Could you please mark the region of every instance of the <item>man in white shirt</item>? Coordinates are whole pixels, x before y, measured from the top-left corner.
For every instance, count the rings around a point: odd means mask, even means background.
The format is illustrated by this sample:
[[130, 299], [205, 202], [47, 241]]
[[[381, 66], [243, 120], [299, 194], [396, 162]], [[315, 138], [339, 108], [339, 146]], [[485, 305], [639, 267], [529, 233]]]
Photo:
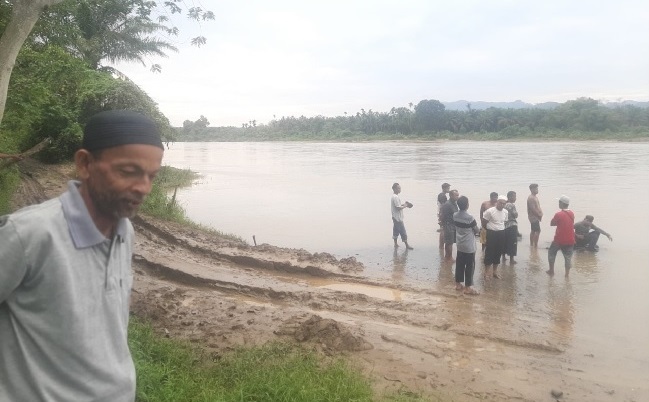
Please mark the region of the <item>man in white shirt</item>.
[[413, 249], [409, 244], [407, 240], [408, 237], [403, 220], [403, 208], [410, 208], [414, 205], [407, 201], [402, 203], [399, 195], [401, 191], [401, 187], [399, 183], [394, 183], [392, 186], [393, 194], [391, 198], [391, 210], [393, 225], [393, 234], [394, 246], [398, 247], [397, 239], [400, 235], [408, 251]]
[[486, 223], [487, 235], [487, 240], [484, 259], [485, 267], [484, 278], [488, 279], [491, 277], [499, 279], [500, 277], [497, 271], [501, 256], [505, 251], [505, 223], [508, 219], [508, 212], [504, 207], [507, 202], [507, 198], [503, 196], [499, 196], [495, 207], [491, 207], [484, 212], [483, 219]]

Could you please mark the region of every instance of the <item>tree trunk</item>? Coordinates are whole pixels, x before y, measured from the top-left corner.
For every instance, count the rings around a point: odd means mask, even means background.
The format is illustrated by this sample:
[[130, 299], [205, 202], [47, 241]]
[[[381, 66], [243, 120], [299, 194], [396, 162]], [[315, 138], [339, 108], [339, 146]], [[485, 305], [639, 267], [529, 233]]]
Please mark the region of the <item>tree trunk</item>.
[[25, 40], [26, 40], [38, 19], [42, 10], [47, 6], [59, 3], [63, 0], [13, 0], [10, 19], [0, 39], [0, 124], [1, 124], [5, 108], [9, 82], [16, 58]]

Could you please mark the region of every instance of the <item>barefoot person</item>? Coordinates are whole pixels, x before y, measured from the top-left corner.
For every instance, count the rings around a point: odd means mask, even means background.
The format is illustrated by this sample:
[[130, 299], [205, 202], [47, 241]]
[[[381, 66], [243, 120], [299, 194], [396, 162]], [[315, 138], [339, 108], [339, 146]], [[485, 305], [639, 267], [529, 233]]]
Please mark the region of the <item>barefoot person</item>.
[[407, 201], [402, 203], [399, 195], [401, 192], [401, 187], [399, 183], [394, 183], [392, 186], [393, 194], [391, 198], [391, 210], [393, 225], [393, 234], [394, 246], [398, 247], [397, 238], [398, 240], [399, 235], [409, 251], [413, 249], [409, 244], [407, 240], [408, 238], [403, 219], [403, 208], [410, 208], [414, 205]]
[[559, 206], [560, 210], [555, 214], [550, 223], [551, 226], [556, 226], [555, 236], [548, 251], [549, 270], [547, 271], [548, 275], [553, 276], [556, 256], [559, 250], [561, 250], [565, 261], [565, 276], [568, 277], [571, 266], [571, 260], [575, 243], [574, 222], [574, 213], [569, 208], [569, 198], [564, 195], [559, 198]]
[[575, 235], [575, 249], [584, 249], [595, 252], [599, 250], [599, 246], [597, 244], [600, 234], [604, 235], [611, 241], [613, 240], [611, 235], [604, 230], [598, 227], [593, 222], [595, 218], [591, 215], [586, 215], [584, 219], [574, 225]]
[[135, 399], [135, 370], [127, 341], [130, 296], [133, 279], [131, 268], [134, 229], [130, 221], [152, 187], [152, 181], [161, 166], [163, 147], [157, 126], [152, 120], [137, 113], [125, 111], [109, 111], [93, 115], [85, 126], [81, 149], [73, 155], [79, 181], [70, 181], [66, 192], [59, 197], [0, 218], [0, 373], [0, 401], [102, 401], [129, 402]]
[[475, 237], [479, 232], [476, 220], [467, 212], [469, 205], [468, 197], [462, 196], [458, 198], [457, 204], [460, 211], [454, 213], [453, 218], [454, 224], [456, 228], [456, 239], [457, 247], [455, 277], [456, 285], [456, 290], [464, 290], [464, 294], [475, 295], [479, 293], [472, 287], [475, 267], [475, 262], [476, 242]]
[[486, 225], [487, 227], [487, 222], [483, 217], [484, 212], [488, 209], [496, 206], [498, 197], [498, 192], [490, 192], [490, 199], [482, 203], [480, 209], [480, 216], [481, 224], [480, 237], [481, 247], [484, 252], [487, 242], [487, 232]]
[[453, 216], [459, 209], [457, 203], [459, 197], [459, 193], [456, 189], [449, 192], [449, 200], [441, 207], [440, 214], [442, 225], [442, 230], [444, 237], [445, 260], [449, 261], [453, 261], [453, 245], [456, 241], [455, 225], [453, 220]]
[[437, 203], [438, 211], [437, 215], [438, 219], [439, 228], [438, 232], [440, 233], [439, 238], [439, 247], [440, 249], [444, 248], [444, 235], [440, 217], [441, 206], [445, 204], [448, 200], [448, 194], [450, 190], [450, 183], [442, 183], [442, 192], [438, 194], [437, 199]]
[[487, 239], [484, 260], [485, 267], [484, 276], [486, 280], [492, 277], [499, 279], [500, 277], [497, 270], [501, 257], [505, 250], [505, 223], [508, 218], [508, 212], [504, 207], [508, 199], [502, 195], [497, 198], [496, 206], [488, 209], [483, 213], [483, 218], [486, 222], [487, 235]]
[[511, 266], [517, 262], [513, 259], [517, 254], [518, 230], [517, 221], [518, 213], [515, 205], [516, 199], [516, 192], [510, 190], [507, 194], [507, 202], [504, 207], [508, 213], [508, 218], [505, 224], [505, 254], [503, 254], [503, 264], [505, 263], [506, 255], [509, 255]]
[[540, 228], [540, 223], [543, 217], [543, 213], [540, 206], [540, 202], [537, 195], [538, 193], [538, 184], [533, 183], [529, 185], [529, 187], [531, 193], [527, 199], [527, 206], [528, 218], [530, 222], [531, 226], [530, 239], [530, 245], [533, 247], [537, 247], [541, 229]]

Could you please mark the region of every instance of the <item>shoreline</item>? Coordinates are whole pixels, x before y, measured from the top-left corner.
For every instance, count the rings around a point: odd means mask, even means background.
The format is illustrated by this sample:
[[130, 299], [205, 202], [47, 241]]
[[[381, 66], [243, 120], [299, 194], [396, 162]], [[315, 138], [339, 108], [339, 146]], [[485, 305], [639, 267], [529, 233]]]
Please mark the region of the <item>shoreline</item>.
[[[200, 229], [143, 215], [133, 220], [137, 232], [133, 266], [135, 280], [131, 310], [136, 316], [150, 320], [160, 335], [189, 340], [208, 351], [214, 352], [281, 339], [303, 342], [325, 354], [343, 355], [360, 365], [372, 379], [378, 391], [395, 391], [402, 387], [425, 394], [443, 395], [454, 401], [536, 401], [548, 399], [553, 389], [558, 389], [573, 400], [606, 401], [641, 400], [647, 388], [628, 391], [620, 379], [596, 377], [588, 368], [597, 357], [569, 355], [566, 344], [548, 341], [543, 317], [533, 312], [514, 317], [495, 301], [485, 297], [471, 298], [454, 292], [450, 283], [436, 290], [420, 286], [395, 284], [388, 280], [373, 279], [364, 274], [363, 266], [353, 260], [340, 261], [325, 253], [309, 253], [301, 249], [282, 248], [264, 244], [254, 246]], [[34, 163], [18, 196], [34, 195], [57, 196], [63, 189], [73, 170], [69, 166], [39, 167]], [[317, 327], [321, 319], [334, 321], [334, 327]], [[391, 297], [382, 297], [379, 292], [386, 292]]]

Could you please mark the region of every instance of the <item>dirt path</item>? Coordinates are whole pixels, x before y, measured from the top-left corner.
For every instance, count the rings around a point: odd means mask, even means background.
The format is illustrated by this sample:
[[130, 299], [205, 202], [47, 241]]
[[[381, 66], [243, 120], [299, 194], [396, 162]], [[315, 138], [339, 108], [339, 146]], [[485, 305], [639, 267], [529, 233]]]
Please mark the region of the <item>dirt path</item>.
[[[423, 284], [419, 287], [398, 286], [363, 276], [363, 265], [352, 259], [340, 261], [325, 253], [311, 254], [303, 250], [277, 248], [269, 245], [252, 246], [201, 231], [147, 217], [137, 217], [133, 222], [137, 232], [133, 269], [135, 279], [131, 311], [137, 316], [151, 319], [160, 333], [196, 342], [216, 355], [239, 345], [253, 345], [276, 339], [294, 339], [329, 354], [345, 354], [365, 368], [379, 390], [395, 390], [404, 386], [411, 390], [443, 396], [445, 401], [551, 401], [555, 400], [600, 401], [633, 400], [610, 392], [610, 388], [585, 374], [583, 361], [573, 361], [564, 352], [564, 345], [548, 343], [543, 327], [534, 313], [513, 315], [483, 296], [474, 297], [458, 294], [450, 287], [435, 291]], [[16, 207], [59, 194], [72, 171], [72, 166], [44, 169], [23, 160], [24, 182]], [[561, 398], [552, 397], [551, 390], [562, 392]]]

